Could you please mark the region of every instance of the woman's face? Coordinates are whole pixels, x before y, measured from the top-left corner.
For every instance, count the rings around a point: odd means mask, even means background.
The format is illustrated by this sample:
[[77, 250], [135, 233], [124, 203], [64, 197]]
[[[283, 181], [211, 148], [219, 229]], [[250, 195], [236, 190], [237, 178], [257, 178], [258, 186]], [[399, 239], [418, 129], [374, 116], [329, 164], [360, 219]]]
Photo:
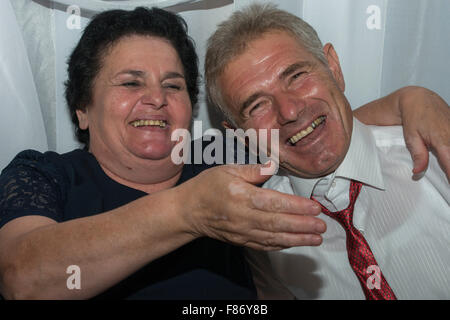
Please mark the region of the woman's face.
[[89, 128], [90, 136], [90, 150], [97, 158], [101, 164], [107, 166], [118, 161], [130, 166], [136, 161], [149, 160], [170, 161], [171, 150], [177, 142], [171, 141], [171, 134], [175, 129], [184, 128], [189, 128], [192, 112], [191, 105], [184, 76], [182, 64], [176, 51], [169, 42], [159, 37], [141, 36], [129, 36], [121, 39], [111, 48], [107, 49], [102, 60], [102, 67], [94, 81], [91, 105], [87, 106], [86, 111], [77, 110], [81, 130]]

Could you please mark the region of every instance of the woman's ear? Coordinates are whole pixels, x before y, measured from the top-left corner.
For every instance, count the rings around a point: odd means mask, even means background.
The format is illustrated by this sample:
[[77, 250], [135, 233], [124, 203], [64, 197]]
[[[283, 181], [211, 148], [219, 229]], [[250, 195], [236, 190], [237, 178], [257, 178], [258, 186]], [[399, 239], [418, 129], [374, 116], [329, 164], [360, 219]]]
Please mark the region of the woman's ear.
[[328, 62], [328, 66], [333, 75], [334, 78], [339, 87], [344, 93], [345, 89], [345, 83], [342, 71], [340, 65], [338, 56], [332, 44], [331, 43], [327, 43], [323, 48], [324, 53], [326, 58]]
[[88, 112], [86, 107], [85, 110], [78, 109], [77, 108], [76, 113], [79, 123], [79, 128], [83, 130], [84, 130], [88, 129], [89, 125], [88, 116]]

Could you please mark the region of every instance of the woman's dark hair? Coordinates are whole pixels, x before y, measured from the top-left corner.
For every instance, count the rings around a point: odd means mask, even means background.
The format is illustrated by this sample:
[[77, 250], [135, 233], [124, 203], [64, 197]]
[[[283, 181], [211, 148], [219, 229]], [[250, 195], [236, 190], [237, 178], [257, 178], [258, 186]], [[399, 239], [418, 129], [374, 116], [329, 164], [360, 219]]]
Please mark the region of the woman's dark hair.
[[89, 130], [80, 130], [76, 110], [84, 110], [92, 101], [92, 92], [94, 81], [102, 66], [102, 59], [107, 50], [123, 37], [134, 35], [155, 36], [168, 40], [176, 50], [183, 65], [188, 92], [192, 106], [196, 106], [198, 91], [198, 59], [193, 41], [187, 34], [187, 24], [179, 15], [157, 8], [150, 8], [139, 7], [132, 11], [112, 10], [103, 12], [95, 16], [85, 29], [81, 38], [72, 53], [68, 61], [68, 79], [65, 83], [65, 95], [72, 121], [75, 125], [75, 133], [78, 140], [89, 148]]

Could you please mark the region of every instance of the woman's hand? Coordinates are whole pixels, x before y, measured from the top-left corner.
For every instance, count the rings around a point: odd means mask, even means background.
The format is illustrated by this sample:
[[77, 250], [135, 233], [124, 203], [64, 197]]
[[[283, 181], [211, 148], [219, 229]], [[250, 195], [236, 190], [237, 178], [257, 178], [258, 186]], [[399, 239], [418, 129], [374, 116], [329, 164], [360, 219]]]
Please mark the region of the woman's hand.
[[312, 200], [267, 189], [263, 189], [255, 186], [269, 179], [271, 175], [261, 175], [262, 165], [225, 165], [206, 170], [201, 174], [177, 187], [187, 223], [195, 237], [206, 236], [238, 245], [242, 245], [261, 250], [277, 250], [294, 246], [319, 245], [323, 239], [319, 234], [325, 232], [326, 226], [324, 222], [314, 216], [320, 213], [320, 207]]
[[417, 174], [427, 169], [429, 156], [428, 149], [435, 153], [443, 170], [446, 174], [450, 182], [450, 109], [447, 103], [439, 96], [433, 92], [427, 89], [418, 87], [406, 87], [402, 92], [399, 98], [399, 103], [406, 145], [410, 152], [414, 163], [413, 173]]
[[416, 174], [425, 170], [428, 166], [429, 150], [435, 153], [443, 170], [450, 182], [450, 109], [447, 103], [434, 92], [425, 88], [413, 86], [409, 86], [400, 89], [387, 96], [367, 104], [354, 111], [354, 115], [364, 123], [374, 125], [403, 125], [403, 128], [406, 145], [410, 152], [413, 162], [413, 173]]

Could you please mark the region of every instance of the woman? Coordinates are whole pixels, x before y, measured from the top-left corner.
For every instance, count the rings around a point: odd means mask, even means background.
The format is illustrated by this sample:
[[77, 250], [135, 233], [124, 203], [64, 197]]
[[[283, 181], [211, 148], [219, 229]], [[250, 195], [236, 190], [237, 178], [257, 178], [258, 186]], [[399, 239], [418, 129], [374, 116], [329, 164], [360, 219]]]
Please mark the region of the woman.
[[[314, 217], [321, 211], [312, 201], [254, 187], [268, 178], [259, 174], [260, 166], [225, 166], [208, 169], [203, 165], [175, 165], [169, 156], [175, 143], [170, 138], [173, 130], [189, 127], [193, 107], [197, 100], [197, 59], [192, 42], [187, 35], [184, 20], [164, 10], [139, 8], [131, 12], [110, 11], [99, 14], [91, 21], [70, 58], [66, 96], [78, 138], [87, 148], [60, 155], [52, 152], [42, 153], [28, 150], [20, 153], [2, 173], [0, 180], [0, 290], [3, 297], [25, 299], [31, 298], [48, 299], [86, 298], [175, 299], [251, 299], [256, 297], [250, 273], [240, 248], [217, 240], [268, 250], [296, 245], [319, 245], [325, 228], [322, 221]], [[79, 270], [78, 282], [70, 286], [71, 270]], [[378, 101], [374, 109], [382, 109]]]

